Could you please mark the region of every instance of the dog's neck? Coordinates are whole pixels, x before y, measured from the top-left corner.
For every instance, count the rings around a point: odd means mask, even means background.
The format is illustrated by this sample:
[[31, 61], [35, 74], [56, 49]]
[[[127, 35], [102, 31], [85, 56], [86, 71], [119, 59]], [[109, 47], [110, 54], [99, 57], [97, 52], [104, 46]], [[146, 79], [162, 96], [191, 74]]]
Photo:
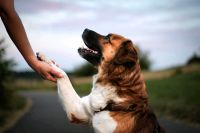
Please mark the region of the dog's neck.
[[103, 68], [99, 69], [98, 74], [93, 77], [94, 79], [94, 81], [92, 81], [96, 84], [99, 84], [103, 86], [114, 86], [112, 87], [116, 88], [116, 92], [119, 97], [125, 99], [123, 103], [116, 103], [113, 105], [112, 103], [112, 108], [115, 110], [119, 109], [118, 108], [122, 109], [126, 109], [133, 104], [135, 104], [132, 106], [137, 106], [137, 109], [144, 110], [146, 110], [146, 107], [148, 107], [148, 100], [146, 91], [146, 87], [143, 76], [142, 77], [140, 66], [138, 62], [132, 69], [128, 69], [122, 68], [122, 66], [115, 67], [115, 68], [111, 66], [104, 66]]
[[122, 66], [113, 66], [113, 64], [105, 64], [101, 65], [98, 70], [98, 74], [95, 76], [97, 77], [96, 82], [103, 85], [109, 85], [119, 88], [117, 89], [122, 91], [126, 90], [130, 90], [131, 92], [145, 96], [147, 95], [146, 92], [146, 87], [143, 76], [142, 76], [140, 67], [139, 63], [137, 63], [131, 68], [126, 68]]

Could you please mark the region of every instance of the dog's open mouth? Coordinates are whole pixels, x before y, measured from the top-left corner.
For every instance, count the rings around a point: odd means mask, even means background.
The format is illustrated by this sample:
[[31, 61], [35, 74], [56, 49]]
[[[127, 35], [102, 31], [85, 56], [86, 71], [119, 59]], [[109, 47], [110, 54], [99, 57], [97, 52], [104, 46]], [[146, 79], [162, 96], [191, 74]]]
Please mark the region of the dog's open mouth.
[[101, 53], [101, 49], [100, 47], [98, 37], [99, 39], [99, 34], [98, 34], [95, 32], [91, 30], [85, 29], [87, 30], [84, 30], [82, 37], [84, 42], [86, 46], [87, 47], [82, 47], [78, 49], [78, 53], [85, 59], [89, 62], [94, 65], [98, 65], [100, 63], [102, 54]]
[[86, 47], [83, 46], [79, 48], [79, 52], [80, 51], [85, 54], [91, 54], [95, 55], [99, 54], [99, 52], [95, 50], [91, 49], [87, 47]]
[[89, 62], [94, 65], [98, 65], [100, 62], [101, 56], [101, 52], [95, 49], [95, 50], [84, 46], [82, 48], [81, 46], [78, 50], [78, 53], [85, 59]]

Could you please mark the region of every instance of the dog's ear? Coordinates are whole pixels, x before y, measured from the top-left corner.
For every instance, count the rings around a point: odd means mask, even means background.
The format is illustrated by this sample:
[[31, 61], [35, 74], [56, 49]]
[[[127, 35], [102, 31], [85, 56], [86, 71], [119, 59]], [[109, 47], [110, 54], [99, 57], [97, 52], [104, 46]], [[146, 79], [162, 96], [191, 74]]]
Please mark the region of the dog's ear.
[[116, 55], [115, 56], [114, 60], [114, 64], [118, 65], [122, 65], [129, 68], [133, 67], [136, 63], [138, 59], [138, 56], [137, 51], [133, 46], [133, 45], [132, 41], [128, 40], [127, 40], [123, 42]]

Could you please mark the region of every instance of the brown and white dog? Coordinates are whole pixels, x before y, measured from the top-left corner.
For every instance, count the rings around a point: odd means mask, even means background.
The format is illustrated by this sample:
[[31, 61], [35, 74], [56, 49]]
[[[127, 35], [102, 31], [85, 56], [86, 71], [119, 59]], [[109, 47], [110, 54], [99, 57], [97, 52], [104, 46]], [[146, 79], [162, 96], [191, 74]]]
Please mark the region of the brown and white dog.
[[106, 36], [101, 35], [89, 29], [85, 29], [82, 36], [83, 40], [85, 44], [88, 48], [79, 48], [78, 51], [81, 56], [89, 62], [98, 68], [98, 73], [93, 76], [93, 85], [90, 95], [80, 98], [75, 91], [67, 75], [61, 69], [57, 67], [41, 54], [38, 54], [39, 59], [46, 62], [54, 67], [54, 68], [63, 73], [64, 77], [57, 80], [58, 92], [60, 98], [62, 102], [64, 108], [70, 121], [74, 123], [92, 123], [95, 132], [100, 133], [164, 133], [164, 130], [162, 129], [157, 121], [156, 117], [150, 108], [148, 102], [148, 97], [146, 92], [146, 88], [144, 80], [142, 76], [138, 58], [138, 54], [136, 49], [131, 40], [116, 34], [109, 34]]

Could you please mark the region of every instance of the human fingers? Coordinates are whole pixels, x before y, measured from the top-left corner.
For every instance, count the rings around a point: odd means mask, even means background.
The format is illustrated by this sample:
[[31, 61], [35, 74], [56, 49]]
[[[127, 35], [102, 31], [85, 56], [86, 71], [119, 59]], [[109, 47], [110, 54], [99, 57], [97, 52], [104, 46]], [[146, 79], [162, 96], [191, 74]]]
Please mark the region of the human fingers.
[[53, 64], [54, 64], [58, 67], [60, 66], [54, 62], [56, 61], [52, 60], [51, 60]]
[[54, 60], [52, 60], [50, 61], [54, 64], [56, 64]]
[[63, 76], [61, 73], [53, 69], [51, 69], [50, 74], [57, 78], [62, 78]]
[[58, 80], [52, 76], [53, 75], [47, 74], [45, 77], [45, 79], [50, 81], [55, 82]]

